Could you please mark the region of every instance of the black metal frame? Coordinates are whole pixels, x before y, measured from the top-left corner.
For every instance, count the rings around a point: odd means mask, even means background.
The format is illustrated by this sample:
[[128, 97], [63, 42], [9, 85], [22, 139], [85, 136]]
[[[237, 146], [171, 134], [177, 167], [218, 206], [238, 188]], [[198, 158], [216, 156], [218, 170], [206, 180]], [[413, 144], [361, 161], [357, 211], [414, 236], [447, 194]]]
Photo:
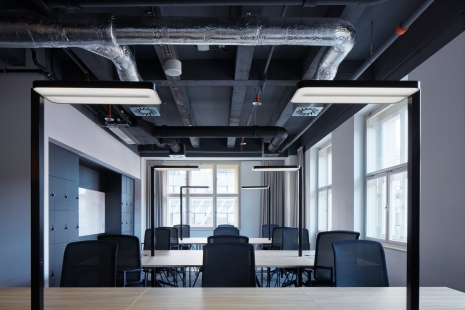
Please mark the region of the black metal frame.
[[[43, 234], [44, 230], [44, 141], [44, 101], [42, 97], [31, 89], [31, 309], [36, 310], [43, 309], [44, 266], [43, 262], [44, 246]], [[408, 98], [408, 226], [407, 249], [407, 310], [414, 310], [419, 309], [419, 265], [420, 255], [419, 251], [420, 217], [420, 110], [421, 103], [420, 90]], [[409, 81], [300, 81], [297, 87], [374, 87], [391, 88], [396, 87], [419, 88], [419, 82]], [[302, 240], [302, 190], [299, 190], [299, 239]], [[50, 87], [63, 85], [59, 82], [43, 81], [35, 81], [34, 87], [46, 85]], [[86, 87], [100, 87], [107, 85], [100, 82], [85, 82]], [[154, 227], [154, 204], [152, 204], [151, 223]], [[112, 87], [122, 82], [107, 82]], [[301, 255], [303, 244], [299, 241], [299, 253]], [[299, 171], [299, 187], [301, 187], [302, 175]], [[155, 173], [152, 168], [152, 180]], [[155, 252], [152, 248], [152, 257]], [[154, 190], [152, 185], [152, 195]]]
[[183, 189], [188, 188], [186, 189], [195, 188], [210, 188], [207, 186], [181, 186], [180, 189], [180, 229], [181, 233], [180, 240], [183, 240], [182, 234], [183, 226], [183, 216], [182, 199]]

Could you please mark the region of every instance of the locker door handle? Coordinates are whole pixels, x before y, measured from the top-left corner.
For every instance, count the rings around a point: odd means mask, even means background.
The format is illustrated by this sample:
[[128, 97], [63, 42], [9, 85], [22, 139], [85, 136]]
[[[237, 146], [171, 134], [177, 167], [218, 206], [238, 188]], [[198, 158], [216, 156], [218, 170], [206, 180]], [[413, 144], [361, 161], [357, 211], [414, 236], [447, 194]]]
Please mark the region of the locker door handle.
[[54, 231], [55, 229], [53, 225], [52, 226], [51, 231]]
[[78, 230], [79, 226], [78, 223], [76, 227]]
[[68, 198], [68, 196], [66, 192], [65, 194], [65, 198]]
[[68, 228], [66, 224], [64, 229], [67, 230]]
[[54, 191], [53, 190], [51, 196], [54, 197], [55, 195]]
[[54, 277], [55, 275], [53, 271], [52, 272], [50, 277]]

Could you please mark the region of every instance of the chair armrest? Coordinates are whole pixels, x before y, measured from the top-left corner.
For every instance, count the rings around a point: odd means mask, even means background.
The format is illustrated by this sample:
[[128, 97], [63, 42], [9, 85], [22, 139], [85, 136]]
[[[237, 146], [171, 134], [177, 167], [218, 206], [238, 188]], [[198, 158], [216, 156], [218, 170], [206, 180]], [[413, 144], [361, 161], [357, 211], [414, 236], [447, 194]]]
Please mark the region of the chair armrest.
[[334, 278], [334, 267], [333, 267], [318, 265], [319, 266], [314, 266], [313, 271], [313, 272], [317, 272], [314, 270], [319, 269], [325, 269], [330, 271], [331, 286], [334, 286], [335, 279]]

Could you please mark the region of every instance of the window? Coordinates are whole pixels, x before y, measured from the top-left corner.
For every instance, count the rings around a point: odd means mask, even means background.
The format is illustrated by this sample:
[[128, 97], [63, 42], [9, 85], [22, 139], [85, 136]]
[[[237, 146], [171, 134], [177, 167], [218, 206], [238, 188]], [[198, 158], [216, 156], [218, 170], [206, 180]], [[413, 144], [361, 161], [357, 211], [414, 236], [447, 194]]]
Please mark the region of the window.
[[405, 244], [407, 240], [407, 135], [407, 102], [405, 101], [385, 108], [381, 108], [368, 115], [366, 122], [366, 172], [366, 230], [367, 238], [387, 242]]
[[327, 144], [318, 151], [318, 231], [324, 231], [331, 230], [332, 188], [331, 189], [332, 181], [332, 148], [331, 144]]
[[211, 163], [205, 163], [199, 164], [190, 162], [189, 164], [196, 164], [200, 166], [200, 171], [168, 171], [168, 226], [176, 225], [180, 223], [180, 203], [179, 199], [181, 186], [207, 186], [210, 188], [204, 189], [198, 189], [196, 188], [183, 190], [183, 210], [184, 214], [183, 223], [190, 225], [193, 228], [213, 228], [221, 224], [230, 224], [238, 226], [239, 222], [238, 206], [239, 200], [239, 178], [238, 174], [239, 168], [239, 164]]

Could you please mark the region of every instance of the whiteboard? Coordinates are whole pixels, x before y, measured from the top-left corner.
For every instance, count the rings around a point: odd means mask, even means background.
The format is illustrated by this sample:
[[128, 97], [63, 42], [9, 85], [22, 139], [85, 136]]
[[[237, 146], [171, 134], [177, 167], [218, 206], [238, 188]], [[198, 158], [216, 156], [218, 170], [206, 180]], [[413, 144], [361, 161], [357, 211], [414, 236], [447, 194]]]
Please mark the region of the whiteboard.
[[96, 234], [100, 234], [105, 232], [105, 193], [87, 189], [79, 188], [79, 236], [84, 236]]

